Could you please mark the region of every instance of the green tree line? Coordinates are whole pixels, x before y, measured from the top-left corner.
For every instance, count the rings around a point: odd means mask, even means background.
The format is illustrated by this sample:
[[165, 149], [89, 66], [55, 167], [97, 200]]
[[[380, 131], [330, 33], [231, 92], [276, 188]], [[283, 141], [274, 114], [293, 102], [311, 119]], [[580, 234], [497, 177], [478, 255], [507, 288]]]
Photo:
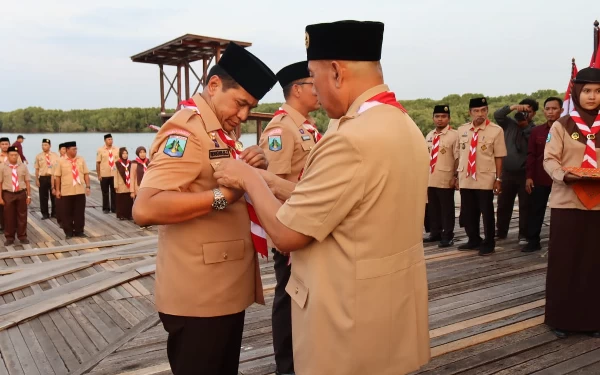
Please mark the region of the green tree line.
[[[160, 110], [156, 108], [106, 108], [94, 110], [74, 110], [68, 111], [44, 109], [40, 107], [29, 107], [9, 112], [0, 112], [0, 132], [9, 133], [110, 132], [127, 132], [131, 133], [153, 131], [148, 128], [149, 124], [161, 125], [162, 121], [159, 115]], [[438, 100], [429, 99], [399, 100], [425, 135], [434, 127], [432, 120], [432, 109], [437, 104], [448, 104], [451, 109], [451, 123], [456, 127], [469, 121], [468, 104], [471, 98], [484, 95], [477, 93], [470, 93], [461, 95], [453, 94]], [[562, 97], [565, 95], [554, 90], [539, 90], [530, 94], [514, 94], [488, 98], [490, 110], [489, 117], [493, 122], [493, 112], [503, 106], [515, 104], [527, 97], [538, 100], [540, 107], [535, 119], [536, 123], [542, 123], [544, 119], [542, 110], [544, 101], [547, 97], [554, 96]], [[324, 132], [329, 122], [324, 110], [320, 109], [311, 114], [315, 120], [320, 131]], [[274, 113], [282, 103], [263, 103], [256, 108], [254, 112]], [[242, 132], [256, 132], [256, 124], [253, 120], [242, 125]], [[265, 127], [267, 123], [263, 122], [261, 126]]]

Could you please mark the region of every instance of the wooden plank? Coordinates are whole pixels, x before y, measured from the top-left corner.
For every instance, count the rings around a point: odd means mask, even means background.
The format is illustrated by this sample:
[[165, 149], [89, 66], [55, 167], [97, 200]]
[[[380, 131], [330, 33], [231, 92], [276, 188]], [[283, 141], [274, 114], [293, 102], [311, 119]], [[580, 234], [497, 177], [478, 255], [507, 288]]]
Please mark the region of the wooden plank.
[[126, 334], [118, 340], [112, 343], [81, 365], [78, 369], [73, 371], [70, 375], [82, 375], [86, 373], [94, 367], [110, 354], [128, 342], [140, 333], [159, 323], [160, 320], [158, 315], [152, 315], [147, 318], [134, 327]]
[[59, 358], [63, 361], [66, 367], [70, 370], [77, 367], [80, 363], [75, 356], [71, 350], [68, 344], [58, 330], [49, 316], [39, 316], [39, 319], [52, 342], [58, 352], [60, 356]]
[[600, 362], [600, 348], [595, 350], [584, 354], [551, 367], [541, 371], [535, 372], [534, 375], [543, 375], [566, 374], [578, 370], [590, 365], [595, 364]]
[[38, 369], [36, 366], [27, 344], [26, 343], [18, 327], [13, 327], [7, 330], [7, 332], [9, 335], [13, 346], [18, 358], [24, 374], [27, 375], [41, 375]]
[[114, 323], [110, 317], [92, 301], [78, 303], [78, 306], [82, 311], [91, 323], [105, 339], [109, 343], [115, 341], [122, 335], [124, 331]]
[[36, 338], [46, 357], [53, 371], [57, 374], [64, 374], [68, 372], [66, 367], [50, 337], [44, 328], [40, 320], [36, 318], [29, 322], [25, 323], [30, 325]]
[[9, 374], [14, 375], [23, 375], [25, 374], [20, 364], [16, 350], [7, 331], [2, 331], [0, 334], [0, 352], [4, 360], [5, 365], [8, 370]]
[[[89, 320], [83, 312], [81, 308], [76, 304], [70, 304], [67, 308], [73, 317], [81, 327], [86, 334], [93, 343], [96, 348], [93, 352], [96, 352], [101, 349], [105, 347], [108, 343], [100, 333]], [[89, 349], [88, 352], [91, 352]]]
[[131, 371], [121, 372], [117, 375], [157, 375], [162, 373], [166, 371], [170, 371], [171, 369], [169, 364], [167, 363], [164, 363], [150, 367], [145, 368]]

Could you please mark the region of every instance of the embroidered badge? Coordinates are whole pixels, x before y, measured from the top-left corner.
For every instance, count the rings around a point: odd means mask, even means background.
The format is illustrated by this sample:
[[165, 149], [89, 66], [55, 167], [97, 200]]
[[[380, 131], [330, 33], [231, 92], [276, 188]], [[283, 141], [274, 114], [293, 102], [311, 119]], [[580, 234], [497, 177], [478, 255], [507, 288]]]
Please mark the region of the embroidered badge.
[[216, 132], [211, 132], [210, 135], [210, 137], [214, 144], [216, 148], [220, 147], [220, 146], [217, 140], [216, 136]]
[[482, 145], [481, 148], [482, 151], [485, 151], [487, 149], [486, 145]]
[[548, 133], [548, 135], [546, 139], [546, 143], [549, 143], [551, 139], [551, 133]]
[[229, 149], [212, 149], [210, 150], [209, 151], [209, 159], [229, 158], [230, 156], [230, 154]]
[[276, 152], [276, 151], [280, 151], [282, 148], [282, 143], [281, 136], [279, 135], [270, 136], [268, 138], [269, 151], [270, 150]]
[[302, 138], [303, 141], [307, 141], [311, 139], [311, 136], [309, 135], [303, 135]]
[[463, 150], [466, 148], [466, 143], [461, 143], [461, 146]]
[[299, 129], [300, 134], [305, 134], [304, 129]]
[[274, 129], [270, 131], [269, 131], [267, 135], [269, 136], [274, 135], [278, 135], [282, 134], [282, 130], [279, 128], [275, 129]]
[[176, 135], [171, 135], [167, 140], [166, 144], [163, 151], [166, 154], [171, 157], [175, 157], [179, 158], [183, 156], [186, 147], [187, 141], [187, 137]]
[[446, 149], [441, 149], [440, 152], [441, 154], [445, 154], [446, 153]]

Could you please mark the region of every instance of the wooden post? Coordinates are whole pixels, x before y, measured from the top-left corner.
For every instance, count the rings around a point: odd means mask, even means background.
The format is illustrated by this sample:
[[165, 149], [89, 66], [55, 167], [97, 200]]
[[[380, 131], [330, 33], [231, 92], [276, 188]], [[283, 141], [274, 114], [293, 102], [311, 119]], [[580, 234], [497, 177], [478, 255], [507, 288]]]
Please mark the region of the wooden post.
[[160, 95], [161, 101], [160, 99], [161, 107], [161, 114], [166, 112], [165, 111], [165, 107], [164, 88], [164, 76], [163, 65], [159, 63], [160, 81]]
[[186, 62], [185, 65], [185, 98], [186, 100], [190, 98], [190, 76], [189, 78], [190, 73], [190, 69], [189, 62]]
[[181, 75], [182, 71], [181, 68], [181, 64], [177, 65], [177, 105], [176, 109], [179, 110], [180, 108], [180, 104], [182, 100], [181, 96], [182, 82]]
[[262, 133], [262, 120], [258, 119], [256, 121], [256, 143], [258, 146]]
[[215, 63], [219, 64], [217, 63], [219, 62], [221, 55], [221, 46], [220, 44], [215, 47]]
[[203, 88], [205, 87], [207, 83], [208, 67], [208, 59], [205, 55], [203, 58], [203, 69], [202, 80], [202, 84]]

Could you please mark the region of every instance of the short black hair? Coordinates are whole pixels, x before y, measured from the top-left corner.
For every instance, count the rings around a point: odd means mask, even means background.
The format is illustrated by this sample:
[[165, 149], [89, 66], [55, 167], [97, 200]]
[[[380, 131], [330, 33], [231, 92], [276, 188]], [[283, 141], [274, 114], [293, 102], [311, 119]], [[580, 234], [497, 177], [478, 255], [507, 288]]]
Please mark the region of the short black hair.
[[212, 67], [209, 72], [207, 76], [206, 83], [214, 76], [219, 77], [223, 84], [223, 91], [233, 88], [238, 88], [239, 84], [220, 66], [217, 64]]
[[548, 97], [544, 102], [544, 108], [548, 102], [553, 101], [557, 101], [559, 103], [559, 107], [561, 107], [562, 109], [563, 104], [563, 100], [557, 97]]
[[532, 109], [535, 113], [536, 112], [539, 110], [539, 104], [536, 100], [529, 98], [525, 98], [527, 99], [524, 99], [518, 104], [523, 105], [529, 105]]
[[287, 84], [283, 89], [282, 88], [284, 99], [286, 100], [288, 99], [291, 93], [291, 90], [294, 84], [294, 82]]

